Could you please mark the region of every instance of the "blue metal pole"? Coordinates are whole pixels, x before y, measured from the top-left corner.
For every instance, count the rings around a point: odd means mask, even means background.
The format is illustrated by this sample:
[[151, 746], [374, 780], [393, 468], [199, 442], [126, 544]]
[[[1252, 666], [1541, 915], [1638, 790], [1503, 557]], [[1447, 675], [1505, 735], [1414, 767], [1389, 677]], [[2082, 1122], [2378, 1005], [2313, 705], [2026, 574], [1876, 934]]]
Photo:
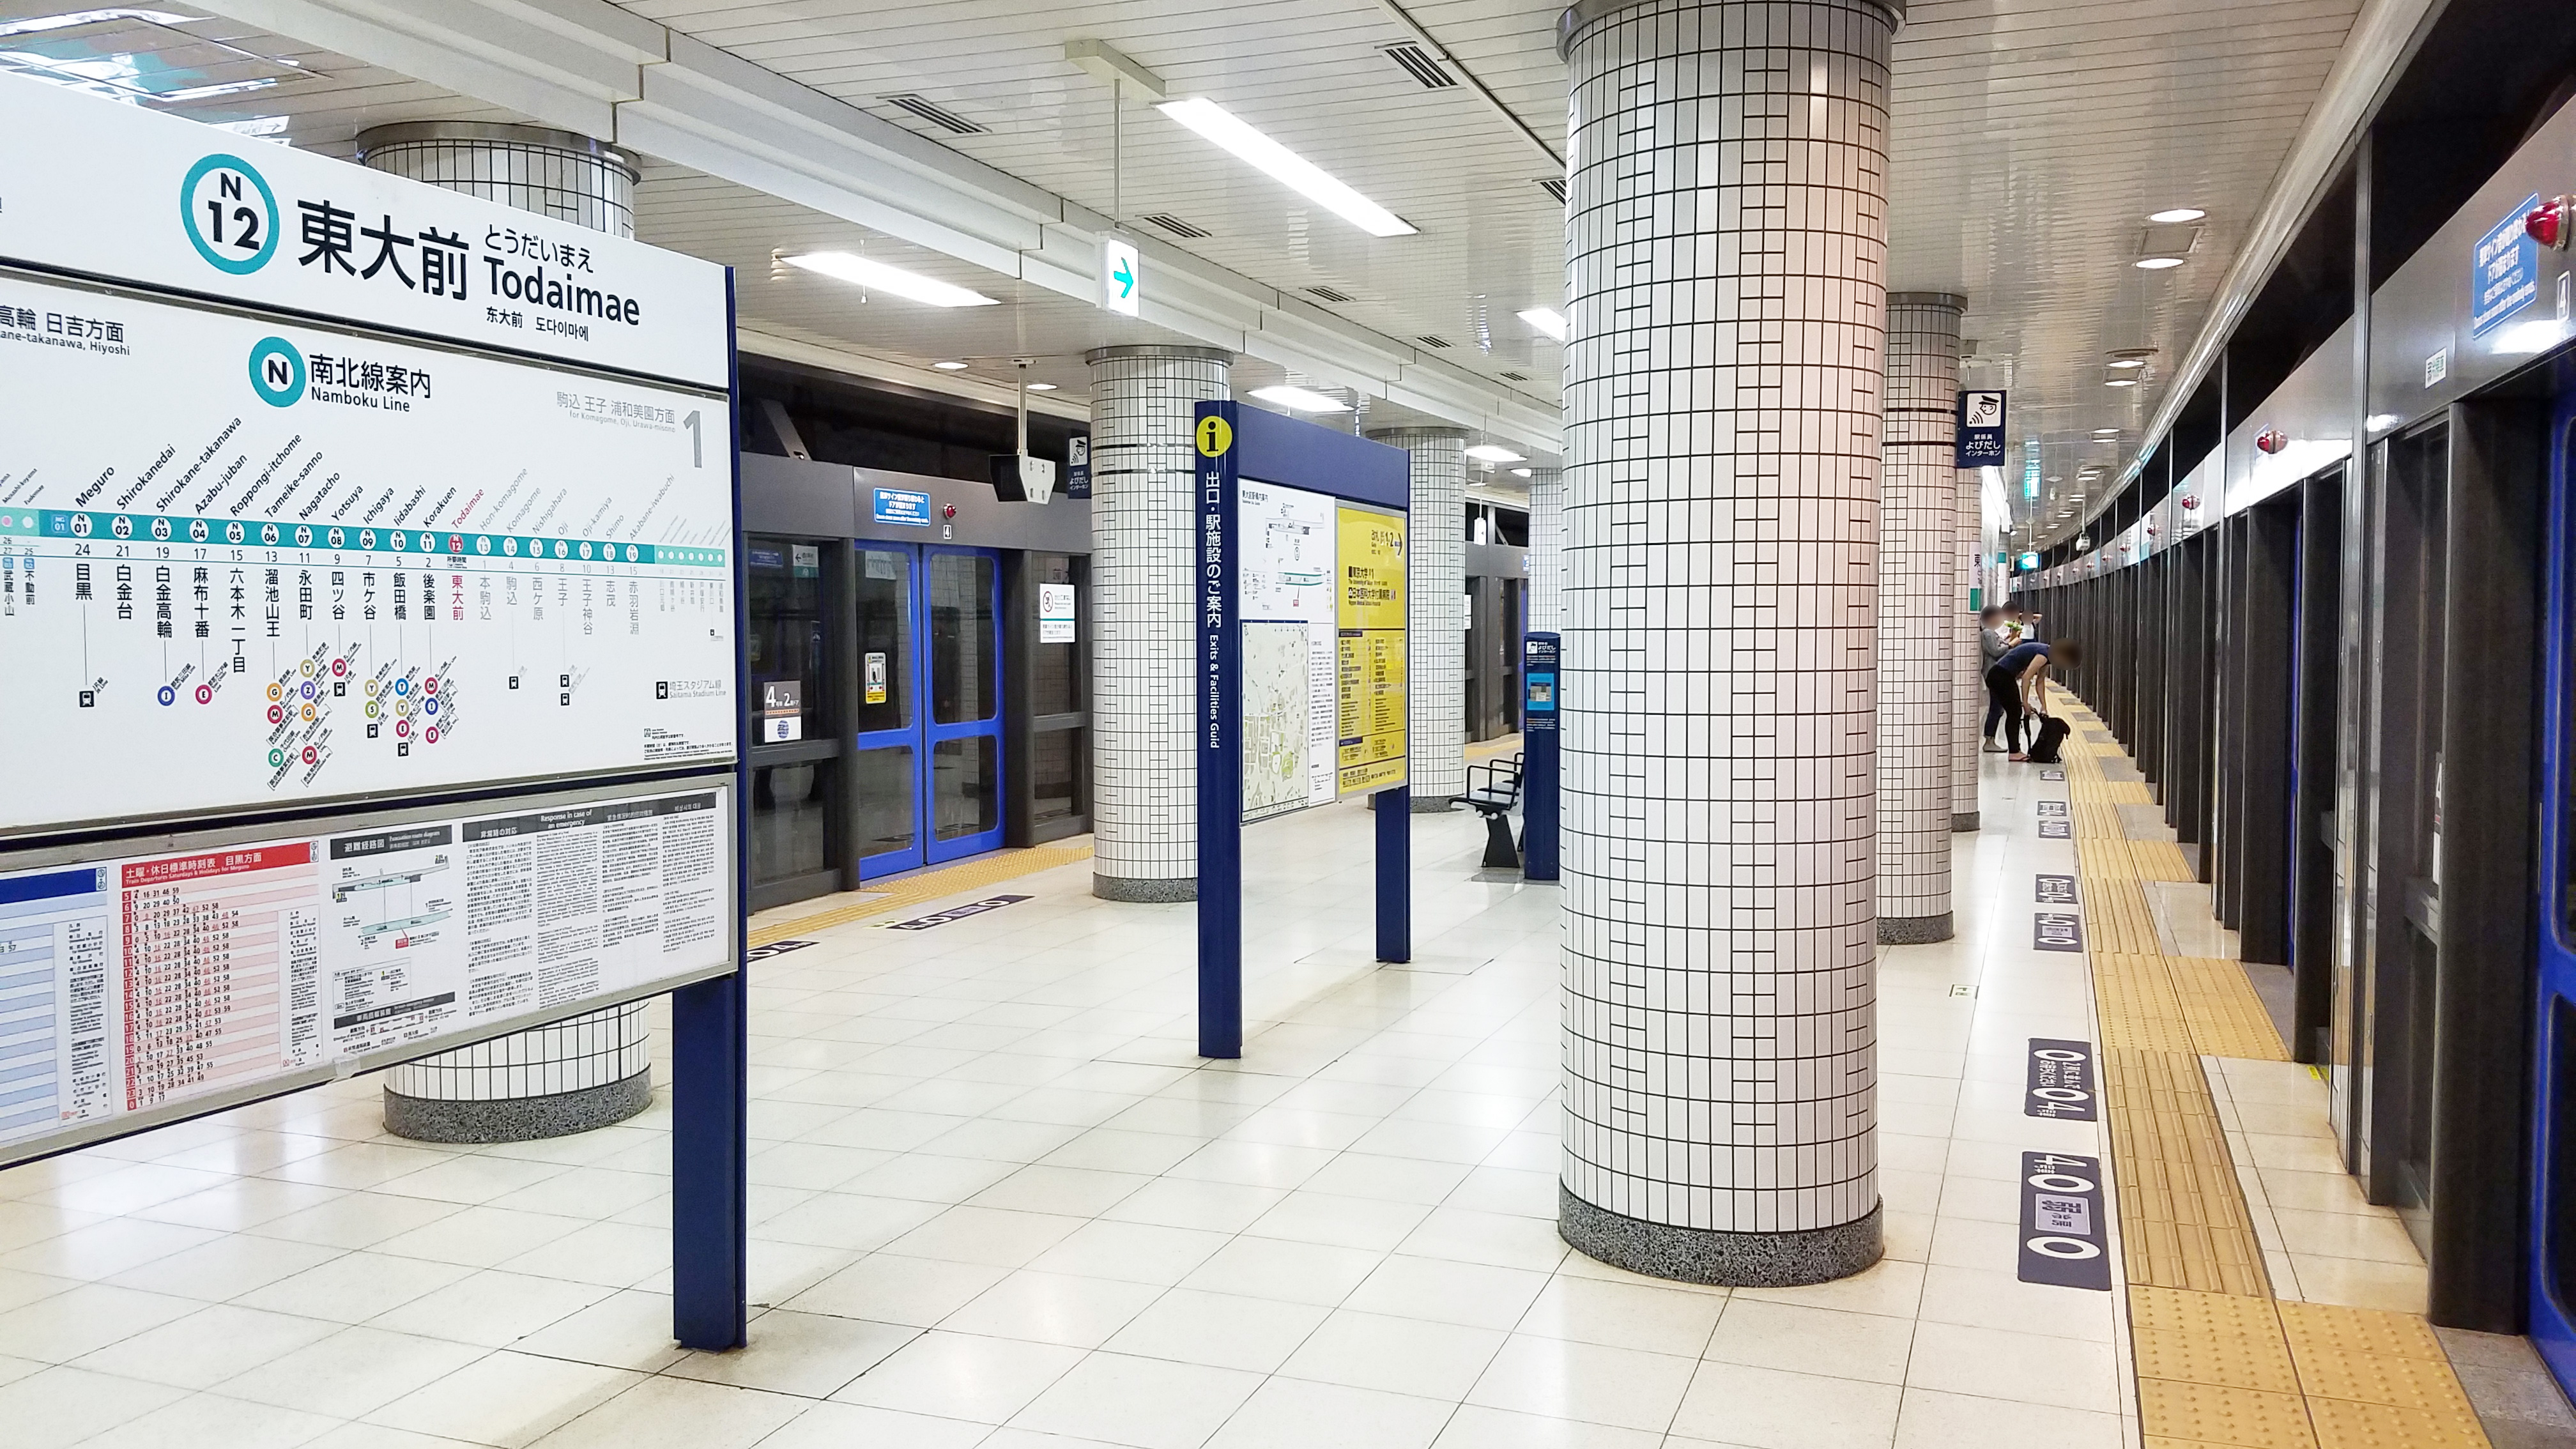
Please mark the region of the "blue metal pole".
[[1205, 401], [1197, 406], [1194, 439], [1200, 457], [1198, 515], [1202, 534], [1196, 594], [1199, 629], [1196, 694], [1198, 869], [1197, 873], [1199, 1046], [1201, 1056], [1229, 1059], [1242, 1056], [1242, 990], [1241, 851], [1242, 773], [1238, 688], [1241, 649], [1236, 572], [1237, 483], [1234, 438], [1237, 404]]
[[[672, 1213], [674, 1336], [684, 1348], [719, 1351], [740, 1348], [747, 1340], [747, 970], [739, 954], [748, 946], [751, 778], [747, 751], [738, 747], [734, 797], [735, 937], [737, 970], [728, 976], [691, 985], [673, 994]], [[735, 417], [730, 461], [733, 473], [736, 660], [736, 700], [744, 699], [748, 629], [742, 575], [743, 551], [739, 417]], [[727, 270], [728, 339], [735, 335], [733, 278]], [[738, 361], [735, 365], [727, 405], [739, 407]]]
[[1410, 901], [1410, 829], [1412, 821], [1409, 785], [1400, 785], [1376, 793], [1372, 798], [1375, 822], [1377, 960], [1402, 964], [1411, 960]]

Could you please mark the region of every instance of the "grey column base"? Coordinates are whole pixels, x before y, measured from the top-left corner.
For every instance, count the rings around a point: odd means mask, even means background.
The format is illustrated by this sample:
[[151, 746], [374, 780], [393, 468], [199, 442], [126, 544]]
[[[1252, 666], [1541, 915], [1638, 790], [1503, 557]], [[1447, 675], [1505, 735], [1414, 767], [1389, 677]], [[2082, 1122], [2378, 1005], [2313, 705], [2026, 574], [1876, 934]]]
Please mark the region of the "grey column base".
[[1851, 1276], [1873, 1265], [1883, 1256], [1882, 1203], [1854, 1222], [1819, 1229], [1766, 1232], [1739, 1232], [1655, 1224], [1597, 1207], [1575, 1196], [1560, 1183], [1560, 1236], [1571, 1246], [1600, 1261], [1653, 1277], [1718, 1286], [1783, 1287], [1812, 1285]]
[[538, 1140], [590, 1130], [629, 1118], [644, 1110], [651, 1101], [651, 1076], [649, 1068], [614, 1082], [568, 1092], [512, 1099], [449, 1100], [414, 1097], [383, 1090], [385, 1128], [396, 1135], [417, 1141], [480, 1144]]
[[1969, 811], [1952, 814], [1952, 828], [1954, 832], [1981, 831], [1981, 811]]
[[1198, 897], [1196, 878], [1123, 878], [1095, 874], [1092, 893], [1096, 898], [1127, 903], [1183, 903], [1195, 901]]
[[1929, 944], [1950, 939], [1954, 935], [1953, 912], [1943, 912], [1936, 916], [1916, 917], [1878, 917], [1877, 938], [1880, 944]]

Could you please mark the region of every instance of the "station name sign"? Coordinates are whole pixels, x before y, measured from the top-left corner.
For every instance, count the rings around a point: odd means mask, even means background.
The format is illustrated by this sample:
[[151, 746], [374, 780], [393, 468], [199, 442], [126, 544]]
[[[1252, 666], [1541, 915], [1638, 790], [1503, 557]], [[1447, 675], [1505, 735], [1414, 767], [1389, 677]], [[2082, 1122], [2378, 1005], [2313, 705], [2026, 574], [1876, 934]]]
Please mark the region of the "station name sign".
[[197, 123], [14, 77], [0, 76], [0, 128], [21, 136], [78, 136], [82, 146], [23, 146], [12, 159], [5, 210], [0, 210], [0, 259], [719, 388], [728, 385], [727, 322], [722, 267], [497, 203], [287, 147], [258, 144]]

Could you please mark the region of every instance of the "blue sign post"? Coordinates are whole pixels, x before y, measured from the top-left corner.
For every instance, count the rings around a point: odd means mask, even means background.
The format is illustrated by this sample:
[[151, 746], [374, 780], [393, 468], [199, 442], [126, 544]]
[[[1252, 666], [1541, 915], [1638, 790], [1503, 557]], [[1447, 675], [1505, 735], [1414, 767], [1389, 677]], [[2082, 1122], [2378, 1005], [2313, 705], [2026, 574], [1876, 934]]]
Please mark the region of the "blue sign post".
[[1523, 874], [1528, 881], [1559, 879], [1560, 811], [1560, 738], [1559, 727], [1561, 635], [1551, 632], [1535, 632], [1524, 636], [1524, 681]]
[[[1194, 709], [1197, 772], [1199, 1048], [1204, 1057], [1238, 1059], [1243, 1051], [1242, 906], [1242, 833], [1245, 810], [1245, 588], [1283, 588], [1278, 578], [1250, 576], [1248, 567], [1273, 540], [1247, 536], [1242, 497], [1245, 482], [1308, 494], [1328, 514], [1323, 526], [1346, 534], [1351, 504], [1382, 520], [1404, 515], [1409, 505], [1409, 458], [1402, 450], [1229, 401], [1198, 403], [1196, 415], [1198, 553]], [[1377, 957], [1390, 963], [1410, 960], [1410, 799], [1401, 760], [1370, 753], [1368, 699], [1340, 698], [1331, 789], [1321, 796], [1369, 792], [1375, 809]], [[1330, 671], [1345, 694], [1365, 687], [1371, 665], [1391, 664], [1352, 623], [1346, 598], [1335, 624], [1314, 623], [1340, 646]], [[1266, 782], [1297, 798], [1261, 802], [1262, 817], [1320, 801], [1299, 776]], [[1347, 567], [1337, 567], [1330, 582], [1317, 578], [1308, 586], [1349, 593]], [[1396, 679], [1409, 674], [1408, 661], [1394, 664]]]

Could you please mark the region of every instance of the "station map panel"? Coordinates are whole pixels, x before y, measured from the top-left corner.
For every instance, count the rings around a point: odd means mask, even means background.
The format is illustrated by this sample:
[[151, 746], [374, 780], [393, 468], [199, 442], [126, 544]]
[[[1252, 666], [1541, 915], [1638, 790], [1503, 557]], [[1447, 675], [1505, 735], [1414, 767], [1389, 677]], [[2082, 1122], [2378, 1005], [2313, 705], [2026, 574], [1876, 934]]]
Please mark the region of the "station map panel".
[[1405, 518], [1310, 491], [1246, 479], [1238, 485], [1243, 819], [1246, 823], [1403, 783], [1406, 777]]
[[170, 770], [71, 765], [24, 772], [0, 798], [0, 835], [79, 824], [726, 760], [734, 753], [730, 437], [722, 398], [311, 326], [203, 310], [0, 272], [0, 381], [17, 420], [0, 441], [0, 642], [15, 698], [0, 716], [0, 755], [21, 760], [185, 762]]

